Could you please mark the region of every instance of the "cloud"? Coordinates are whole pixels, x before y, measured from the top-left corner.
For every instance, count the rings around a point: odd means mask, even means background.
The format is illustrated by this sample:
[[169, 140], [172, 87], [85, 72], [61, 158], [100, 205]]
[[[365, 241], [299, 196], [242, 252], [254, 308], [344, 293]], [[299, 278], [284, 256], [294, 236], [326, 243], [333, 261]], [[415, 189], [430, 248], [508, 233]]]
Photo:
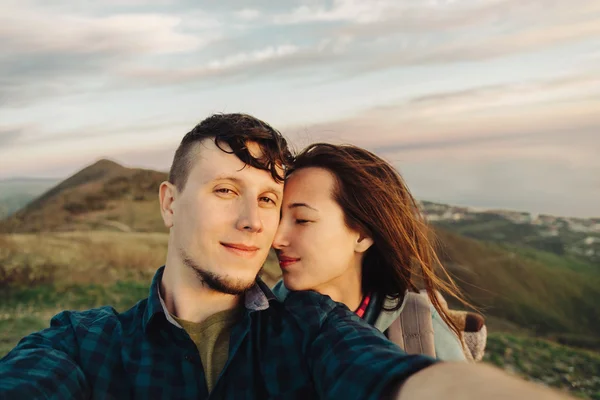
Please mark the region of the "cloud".
[[120, 73], [125, 79], [136, 79], [141, 81], [152, 82], [159, 84], [168, 84], [198, 81], [206, 78], [235, 76], [240, 74], [259, 73], [266, 73], [269, 69], [263, 69], [265, 66], [293, 57], [300, 52], [299, 48], [293, 45], [283, 44], [285, 45], [270, 46], [257, 50], [249, 52], [242, 52], [230, 55], [220, 59], [214, 59], [201, 66], [196, 67], [173, 69], [144, 67], [123, 69]]
[[[345, 50], [353, 55], [354, 66], [341, 70], [341, 75], [346, 77], [403, 66], [480, 61], [559, 46], [569, 43], [593, 40], [600, 42], [600, 4], [593, 1], [579, 1], [576, 7], [569, 3], [552, 2], [541, 0], [501, 0], [486, 2], [444, 2], [378, 1], [373, 3], [357, 1], [334, 1], [329, 8], [322, 5], [301, 6], [286, 14], [273, 16], [273, 22], [285, 24], [305, 24], [309, 30], [316, 24], [327, 27], [316, 31], [321, 35], [319, 43], [343, 40], [352, 44]], [[318, 45], [313, 47], [313, 52], [324, 53]]]
[[177, 31], [178, 25], [182, 22], [180, 18], [175, 16], [152, 14], [132, 14], [101, 16], [89, 16], [57, 14], [40, 10], [32, 12], [21, 9], [11, 9], [0, 14], [0, 39], [3, 43], [3, 52], [18, 56], [33, 54], [106, 54], [114, 56], [121, 56], [174, 53], [195, 50], [207, 43], [202, 38]]
[[0, 57], [0, 105], [16, 107], [55, 96], [99, 90], [183, 85], [269, 76], [275, 79], [301, 76], [310, 81], [328, 82], [406, 66], [426, 65], [485, 60], [578, 42], [600, 39], [600, 8], [597, 2], [582, 0], [577, 5], [539, 0], [450, 1], [335, 0], [331, 3], [286, 1], [277, 3], [257, 2], [250, 9], [241, 0], [204, 5], [201, 10], [191, 1], [176, 1], [167, 13], [160, 12], [165, 6], [164, 1], [157, 0], [146, 5], [132, 0], [124, 5], [93, 6], [94, 13], [82, 14], [58, 1], [59, 6], [13, 2], [0, 17], [0, 37], [6, 50]]
[[164, 170], [170, 163], [174, 150], [185, 133], [194, 126], [196, 122], [171, 122], [159, 119], [135, 123], [130, 123], [80, 126], [76, 129], [63, 131], [53, 131], [52, 127], [39, 124], [7, 127], [0, 128], [0, 177], [39, 175], [58, 176], [76, 171], [82, 165], [90, 164], [93, 160], [103, 158], [115, 158], [129, 165], [147, 166]]
[[[197, 51], [220, 35], [214, 21], [208, 17], [195, 14], [193, 24], [179, 16], [148, 13], [137, 13], [88, 15], [23, 4], [13, 5], [3, 6], [3, 11], [0, 15], [0, 40], [3, 50], [0, 60], [0, 105], [17, 107], [46, 98], [110, 87], [114, 77], [114, 69], [130, 63], [148, 62], [144, 60]], [[200, 34], [204, 28], [208, 31]]]
[[280, 14], [273, 16], [273, 21], [277, 24], [297, 24], [313, 22], [323, 22], [346, 21], [361, 23], [375, 22], [382, 20], [387, 13], [398, 8], [399, 2], [395, 1], [377, 0], [362, 1], [358, 0], [333, 0], [331, 7], [320, 4], [301, 5], [295, 8], [290, 12]]
[[[262, 9], [259, 24], [249, 28], [280, 38], [289, 38], [286, 44], [298, 50], [264, 60], [260, 69], [254, 69], [251, 56], [244, 60], [250, 68], [223, 68], [218, 71], [208, 71], [201, 67], [184, 67], [171, 69], [171, 75], [177, 77], [164, 82], [195, 82], [215, 78], [256, 77], [273, 73], [279, 76], [295, 76], [301, 71], [314, 76], [318, 73], [323, 81], [346, 78], [403, 66], [430, 65], [470, 61], [480, 61], [559, 46], [566, 43], [590, 40], [600, 41], [600, 9], [595, 2], [582, 1], [577, 8], [567, 4], [531, 0], [523, 2], [514, 0], [464, 3], [460, 2], [437, 3], [401, 1], [334, 1], [330, 8], [318, 3], [301, 4], [288, 13], [270, 14]], [[226, 45], [239, 48], [247, 46], [244, 37], [230, 38]], [[232, 54], [224, 58], [237, 58], [239, 54]], [[277, 46], [269, 43], [265, 48]]]
[[575, 166], [564, 160], [548, 158], [540, 160], [517, 156], [503, 159], [493, 158], [475, 163], [471, 160], [457, 158], [450, 154], [432, 159], [421, 160], [415, 159], [397, 159], [395, 164], [404, 176], [410, 189], [418, 198], [454, 204], [486, 208], [500, 208], [567, 216], [586, 217], [599, 217], [600, 213], [597, 200], [600, 196], [600, 167]]
[[600, 147], [600, 138], [596, 134], [598, 126], [584, 128], [575, 128], [544, 130], [540, 131], [535, 129], [514, 132], [508, 131], [497, 134], [473, 134], [454, 137], [441, 137], [422, 140], [412, 140], [402, 141], [371, 147], [374, 152], [391, 157], [399, 157], [414, 160], [425, 158], [429, 160], [440, 158], [451, 157], [457, 160], [469, 161], [479, 164], [496, 159], [508, 159], [521, 158], [544, 163], [549, 160], [564, 161], [576, 166], [600, 169], [600, 162], [594, 154], [596, 149]]
[[254, 9], [245, 8], [238, 11], [234, 12], [234, 15], [238, 18], [242, 20], [249, 21], [257, 19], [261, 14], [261, 12], [255, 9]]
[[438, 92], [380, 105], [353, 114], [347, 117], [310, 125], [288, 129], [289, 134], [295, 138], [308, 136], [334, 142], [349, 142], [372, 149], [380, 154], [435, 158], [445, 153], [454, 154], [458, 159], [466, 157], [471, 160], [484, 161], [488, 158], [521, 156], [526, 158], [542, 160], [548, 158], [567, 161], [574, 164], [600, 168], [600, 159], [596, 156], [600, 145], [600, 115], [597, 111], [600, 107], [600, 77], [587, 72], [516, 84], [494, 85], [447, 92]]
[[444, 114], [444, 109], [450, 112], [486, 109], [499, 107], [518, 106], [545, 103], [552, 103], [581, 98], [592, 100], [594, 95], [600, 95], [600, 73], [593, 71], [584, 71], [541, 80], [539, 79], [533, 81], [472, 87], [455, 91], [429, 94], [423, 95], [410, 99], [410, 106], [440, 110], [440, 114]]
[[0, 148], [6, 148], [10, 147], [13, 143], [17, 142], [19, 138], [23, 137], [24, 128], [20, 127], [11, 127], [3, 126], [5, 127], [0, 126]]

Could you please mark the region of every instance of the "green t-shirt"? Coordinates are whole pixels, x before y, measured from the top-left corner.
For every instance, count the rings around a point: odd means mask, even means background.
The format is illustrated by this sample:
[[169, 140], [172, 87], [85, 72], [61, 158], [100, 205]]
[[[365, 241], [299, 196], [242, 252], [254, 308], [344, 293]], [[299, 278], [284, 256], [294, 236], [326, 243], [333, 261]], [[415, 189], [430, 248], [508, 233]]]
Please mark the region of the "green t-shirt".
[[192, 339], [198, 349], [204, 370], [207, 384], [209, 392], [211, 392], [228, 358], [230, 333], [232, 327], [240, 315], [240, 310], [238, 308], [230, 310], [227, 310], [214, 314], [201, 323], [196, 323], [182, 320], [172, 315], [173, 318], [179, 323]]

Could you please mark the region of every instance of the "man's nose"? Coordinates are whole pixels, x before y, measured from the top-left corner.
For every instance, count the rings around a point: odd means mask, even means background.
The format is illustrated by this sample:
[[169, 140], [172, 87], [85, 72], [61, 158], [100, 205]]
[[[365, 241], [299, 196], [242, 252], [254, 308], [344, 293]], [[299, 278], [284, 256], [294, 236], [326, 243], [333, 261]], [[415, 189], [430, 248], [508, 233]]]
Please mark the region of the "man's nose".
[[239, 217], [236, 225], [237, 229], [254, 233], [263, 231], [263, 226], [259, 208], [258, 204], [256, 200], [247, 200], [244, 204]]

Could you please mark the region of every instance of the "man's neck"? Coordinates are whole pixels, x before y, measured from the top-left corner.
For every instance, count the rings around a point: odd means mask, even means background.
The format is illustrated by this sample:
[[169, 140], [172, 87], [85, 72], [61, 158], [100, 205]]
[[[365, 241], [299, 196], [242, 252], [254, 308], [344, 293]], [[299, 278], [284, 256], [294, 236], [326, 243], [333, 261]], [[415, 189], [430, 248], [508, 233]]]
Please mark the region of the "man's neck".
[[178, 318], [187, 321], [197, 323], [202, 322], [212, 315], [222, 311], [229, 310], [241, 306], [243, 301], [243, 296], [236, 296], [218, 292], [206, 286], [193, 271], [181, 265], [166, 265], [160, 286], [161, 295], [169, 312]]

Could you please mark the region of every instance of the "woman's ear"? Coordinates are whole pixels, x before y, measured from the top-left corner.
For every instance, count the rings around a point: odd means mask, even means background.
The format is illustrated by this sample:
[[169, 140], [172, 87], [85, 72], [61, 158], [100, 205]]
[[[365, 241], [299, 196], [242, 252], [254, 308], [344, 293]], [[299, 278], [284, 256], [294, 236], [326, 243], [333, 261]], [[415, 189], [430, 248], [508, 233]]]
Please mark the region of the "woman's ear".
[[355, 244], [355, 252], [359, 253], [363, 253], [367, 251], [373, 244], [374, 243], [373, 239], [362, 234], [360, 234]]

